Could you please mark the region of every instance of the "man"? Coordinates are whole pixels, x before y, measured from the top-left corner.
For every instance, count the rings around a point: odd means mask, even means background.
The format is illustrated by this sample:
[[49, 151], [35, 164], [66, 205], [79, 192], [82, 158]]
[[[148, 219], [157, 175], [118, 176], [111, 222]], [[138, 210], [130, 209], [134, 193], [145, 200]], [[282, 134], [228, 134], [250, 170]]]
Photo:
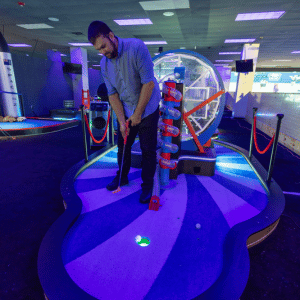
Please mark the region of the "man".
[[[153, 181], [156, 165], [157, 129], [159, 114], [159, 109], [160, 93], [158, 84], [154, 76], [153, 65], [150, 54], [145, 44], [140, 40], [132, 38], [122, 39], [114, 35], [114, 34], [106, 24], [100, 21], [93, 21], [88, 28], [88, 39], [103, 56], [100, 64], [103, 77], [108, 91], [109, 101], [118, 119], [118, 161], [119, 169], [116, 176], [111, 183], [106, 186], [110, 192], [118, 188], [120, 175], [121, 177], [121, 186], [128, 184], [128, 175], [131, 164], [131, 148], [138, 133], [140, 144], [142, 152], [142, 192], [140, 198], [140, 203], [149, 203], [152, 195]], [[120, 172], [124, 142], [126, 131], [126, 121], [129, 125], [127, 142], [125, 150], [122, 174]]]

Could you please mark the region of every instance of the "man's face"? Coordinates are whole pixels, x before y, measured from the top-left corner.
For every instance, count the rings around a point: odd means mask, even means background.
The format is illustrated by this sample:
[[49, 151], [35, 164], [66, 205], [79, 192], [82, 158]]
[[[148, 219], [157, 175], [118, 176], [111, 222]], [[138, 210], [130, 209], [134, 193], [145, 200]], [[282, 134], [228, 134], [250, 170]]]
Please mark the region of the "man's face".
[[94, 46], [94, 48], [109, 59], [113, 59], [113, 58], [117, 57], [118, 53], [117, 46], [116, 48], [116, 43], [114, 42], [115, 38], [111, 31], [110, 34], [107, 36], [102, 35], [96, 39]]

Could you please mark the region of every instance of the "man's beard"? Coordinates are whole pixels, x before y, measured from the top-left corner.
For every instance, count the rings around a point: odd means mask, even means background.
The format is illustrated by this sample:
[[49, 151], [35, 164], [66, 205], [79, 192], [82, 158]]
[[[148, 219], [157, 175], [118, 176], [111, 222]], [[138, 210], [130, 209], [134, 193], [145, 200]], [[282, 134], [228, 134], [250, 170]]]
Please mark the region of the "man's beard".
[[118, 56], [118, 52], [117, 48], [113, 42], [110, 38], [109, 36], [108, 38], [113, 48], [113, 50], [110, 54], [109, 52], [110, 56], [109, 59], [112, 59], [117, 57]]

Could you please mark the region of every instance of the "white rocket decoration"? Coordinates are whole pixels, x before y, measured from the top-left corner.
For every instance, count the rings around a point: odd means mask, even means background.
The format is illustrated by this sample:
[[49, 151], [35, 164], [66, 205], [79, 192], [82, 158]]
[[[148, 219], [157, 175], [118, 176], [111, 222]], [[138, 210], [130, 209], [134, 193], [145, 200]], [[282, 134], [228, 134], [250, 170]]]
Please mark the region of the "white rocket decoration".
[[11, 54], [8, 46], [4, 37], [0, 31], [0, 99], [2, 99], [2, 112], [4, 116], [11, 116], [16, 118], [22, 116], [15, 78]]

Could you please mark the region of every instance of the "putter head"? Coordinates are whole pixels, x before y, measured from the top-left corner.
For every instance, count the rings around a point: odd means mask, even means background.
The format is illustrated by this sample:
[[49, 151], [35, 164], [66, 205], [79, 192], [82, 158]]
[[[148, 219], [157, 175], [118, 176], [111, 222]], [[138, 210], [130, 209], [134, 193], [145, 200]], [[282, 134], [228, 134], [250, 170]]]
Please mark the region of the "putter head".
[[151, 210], [158, 211], [160, 206], [163, 206], [160, 204], [160, 200], [158, 196], [154, 195], [151, 198], [149, 205], [149, 210]]
[[120, 185], [116, 190], [112, 192], [114, 194], [121, 191]]

